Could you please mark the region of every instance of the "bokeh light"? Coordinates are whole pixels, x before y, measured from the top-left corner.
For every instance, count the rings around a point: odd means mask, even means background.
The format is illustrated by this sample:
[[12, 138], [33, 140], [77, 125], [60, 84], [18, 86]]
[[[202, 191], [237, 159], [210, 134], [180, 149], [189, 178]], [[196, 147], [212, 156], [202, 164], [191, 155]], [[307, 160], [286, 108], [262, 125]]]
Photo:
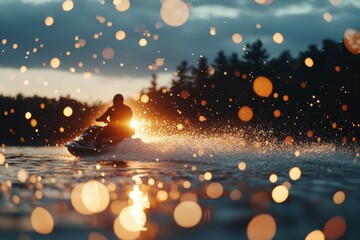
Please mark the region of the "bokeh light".
[[25, 118], [28, 119], [30, 119], [32, 116], [31, 112], [26, 112], [25, 114]]
[[168, 193], [166, 191], [162, 190], [161, 190], [157, 192], [157, 199], [161, 202], [163, 202], [167, 200], [168, 198]]
[[133, 205], [126, 207], [120, 212], [119, 219], [122, 226], [125, 230], [132, 232], [136, 232], [141, 230], [144, 226], [146, 222], [146, 215], [142, 208], [140, 209]]
[[183, 25], [188, 19], [189, 17], [189, 8], [186, 3], [185, 3], [181, 0], [166, 0], [162, 5], [161, 7], [160, 14], [164, 22], [169, 25], [175, 27]]
[[272, 192], [272, 197], [275, 202], [280, 203], [284, 202], [288, 198], [289, 194], [288, 188], [282, 185], [278, 185], [280, 186], [275, 187]]
[[284, 185], [287, 189], [288, 190], [292, 189], [291, 188], [291, 183], [288, 181], [284, 181], [282, 184], [283, 187]]
[[344, 218], [340, 216], [336, 216], [334, 217], [333, 217], [327, 221], [324, 227], [323, 232], [327, 240], [328, 239], [341, 239], [346, 232], [347, 226], [346, 222]]
[[109, 194], [108, 190], [105, 185], [100, 182], [93, 180], [89, 180], [91, 181], [86, 182], [81, 191], [81, 198], [84, 205], [88, 210], [94, 213], [98, 213], [104, 211], [108, 205], [110, 200]]
[[242, 42], [243, 38], [241, 34], [237, 33], [236, 33], [232, 35], [232, 41], [237, 44], [240, 44]]
[[343, 40], [344, 44], [348, 51], [352, 53], [353, 54], [360, 54], [360, 32], [354, 29], [350, 28], [345, 31]]
[[240, 199], [242, 195], [241, 191], [237, 189], [236, 189], [232, 191], [231, 191], [230, 195], [230, 199], [234, 201], [236, 201]]
[[186, 201], [179, 203], [176, 207], [173, 213], [173, 216], [176, 223], [180, 226], [186, 228], [194, 227], [196, 225], [200, 222], [202, 215], [202, 210], [201, 208], [196, 202], [192, 201]]
[[342, 111], [344, 111], [344, 112], [348, 110], [348, 106], [345, 104], [344, 103], [341, 107]]
[[62, 5], [62, 7], [63, 11], [68, 12], [66, 11], [71, 11], [73, 9], [74, 5], [73, 1], [71, 0], [65, 0]]
[[213, 36], [216, 35], [216, 28], [215, 27], [211, 27], [209, 32], [211, 33], [209, 34]]
[[253, 84], [253, 89], [256, 94], [261, 97], [266, 97], [270, 96], [273, 90], [273, 86], [271, 81], [266, 77], [262, 76], [260, 76], [256, 78]]
[[274, 117], [279, 118], [281, 115], [281, 111], [279, 110], [275, 110], [273, 114], [274, 114]]
[[327, 12], [323, 14], [323, 17], [325, 21], [330, 22], [332, 21], [332, 15], [328, 12]]
[[73, 109], [70, 107], [68, 106], [64, 108], [63, 112], [64, 116], [69, 117], [73, 114]]
[[107, 60], [109, 60], [113, 58], [114, 58], [115, 54], [115, 50], [114, 52], [113, 48], [109, 47], [107, 47], [103, 49], [102, 53], [102, 57]]
[[210, 181], [212, 178], [212, 173], [210, 172], [205, 172], [204, 175], [204, 179], [208, 181]]
[[116, 9], [121, 12], [123, 12], [127, 11], [130, 7], [131, 4], [129, 0], [114, 0], [113, 3], [114, 4]]
[[307, 137], [312, 138], [314, 136], [314, 132], [311, 130], [310, 129], [307, 133]]
[[45, 18], [45, 22], [44, 20], [46, 26], [49, 26], [53, 25], [54, 21], [53, 17], [49, 16]]
[[164, 59], [162, 58], [158, 58], [155, 60], [155, 64], [160, 67], [161, 66], [165, 65], [164, 64]]
[[298, 180], [301, 176], [301, 171], [299, 167], [293, 167], [289, 172], [289, 174], [290, 178], [294, 181]]
[[37, 233], [42, 234], [47, 234], [51, 233], [54, 227], [54, 221], [50, 213], [45, 208], [41, 207], [37, 207], [32, 211], [31, 216], [31, 224], [33, 228]]
[[276, 183], [278, 179], [278, 178], [276, 174], [271, 174], [269, 178], [270, 182], [272, 183]]
[[337, 191], [333, 196], [333, 200], [335, 204], [339, 205], [343, 203], [345, 200], [346, 196], [344, 192], [342, 191]]
[[311, 67], [313, 67], [314, 63], [314, 61], [309, 57], [305, 59], [304, 62], [306, 66], [310, 68]]
[[20, 182], [23, 183], [28, 179], [28, 172], [24, 169], [20, 169], [17, 174], [17, 177]]
[[284, 38], [282, 34], [278, 32], [273, 35], [273, 39], [275, 43], [280, 44], [284, 41]]
[[20, 72], [23, 73], [25, 73], [27, 71], [27, 67], [25, 66], [21, 66], [20, 68]]
[[140, 235], [140, 231], [129, 231], [124, 228], [121, 224], [121, 223], [118, 216], [114, 221], [113, 225], [113, 229], [116, 236], [120, 239], [129, 240], [133, 240], [138, 239]]
[[325, 240], [325, 236], [323, 232], [320, 230], [315, 230], [311, 232], [306, 236], [305, 240]]
[[224, 191], [223, 187], [220, 183], [216, 182], [212, 182], [214, 183], [209, 184], [206, 189], [206, 192], [209, 197], [213, 199], [217, 199], [221, 197]]
[[246, 168], [246, 163], [244, 162], [240, 162], [238, 165], [238, 169], [242, 171], [244, 171]]
[[115, 37], [116, 39], [120, 41], [124, 39], [125, 39], [126, 35], [126, 33], [122, 30], [120, 30], [116, 32]]
[[267, 5], [271, 3], [272, 3], [273, 0], [254, 0], [255, 2], [261, 5]]
[[52, 58], [50, 62], [50, 66], [54, 69], [57, 69], [60, 65], [61, 64], [60, 59], [55, 57], [56, 58]]
[[146, 103], [150, 100], [148, 96], [148, 95], [145, 94], [141, 96], [140, 100], [142, 103]]
[[249, 122], [253, 117], [253, 112], [251, 108], [247, 106], [243, 106], [243, 108], [242, 106], [238, 112], [238, 116], [241, 121], [245, 122]]
[[37, 125], [37, 120], [36, 119], [32, 119], [30, 122], [30, 124], [32, 127], [36, 127]]
[[78, 184], [72, 189], [70, 198], [71, 200], [72, 205], [77, 212], [84, 215], [89, 215], [93, 213], [88, 209], [85, 206], [82, 200], [82, 190], [85, 184], [86, 183], [81, 183], [79, 184]]
[[271, 215], [267, 214], [260, 214], [251, 219], [247, 227], [247, 235], [248, 239], [253, 240], [268, 240], [273, 239], [276, 233], [276, 223], [274, 219]]
[[142, 47], [146, 46], [147, 44], [147, 40], [145, 38], [141, 38], [139, 41], [139, 45]]

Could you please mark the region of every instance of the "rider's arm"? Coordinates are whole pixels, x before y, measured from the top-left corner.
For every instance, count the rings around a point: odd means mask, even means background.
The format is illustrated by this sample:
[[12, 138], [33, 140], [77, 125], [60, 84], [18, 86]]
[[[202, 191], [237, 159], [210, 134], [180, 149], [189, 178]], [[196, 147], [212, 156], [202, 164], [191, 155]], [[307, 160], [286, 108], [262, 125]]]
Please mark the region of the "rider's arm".
[[101, 122], [109, 123], [108, 119], [107, 119], [110, 114], [109, 115], [110, 111], [112, 111], [111, 107], [107, 109], [104, 114], [103, 114], [98, 118], [95, 120]]

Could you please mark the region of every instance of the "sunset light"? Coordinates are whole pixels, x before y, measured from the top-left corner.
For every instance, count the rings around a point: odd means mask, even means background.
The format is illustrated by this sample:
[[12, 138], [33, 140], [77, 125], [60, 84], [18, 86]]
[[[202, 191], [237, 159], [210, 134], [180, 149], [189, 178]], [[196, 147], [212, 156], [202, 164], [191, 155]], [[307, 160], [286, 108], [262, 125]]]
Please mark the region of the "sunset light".
[[360, 70], [360, 2], [355, 0], [295, 1], [254, 0], [201, 1], [177, 0], [143, 1], [118, 0], [0, 0], [0, 239], [140, 240], [171, 239], [238, 239], [263, 240], [280, 239], [331, 240], [359, 238], [360, 160], [359, 142], [360, 136]]

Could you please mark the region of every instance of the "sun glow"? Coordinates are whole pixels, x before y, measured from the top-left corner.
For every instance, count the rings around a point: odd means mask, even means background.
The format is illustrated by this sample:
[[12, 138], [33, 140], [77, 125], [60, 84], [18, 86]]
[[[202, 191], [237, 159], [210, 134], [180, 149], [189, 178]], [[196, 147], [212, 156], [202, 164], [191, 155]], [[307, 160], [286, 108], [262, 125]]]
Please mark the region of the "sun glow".
[[135, 129], [139, 127], [140, 125], [140, 123], [136, 120], [131, 120], [130, 126], [133, 128], [135, 128]]

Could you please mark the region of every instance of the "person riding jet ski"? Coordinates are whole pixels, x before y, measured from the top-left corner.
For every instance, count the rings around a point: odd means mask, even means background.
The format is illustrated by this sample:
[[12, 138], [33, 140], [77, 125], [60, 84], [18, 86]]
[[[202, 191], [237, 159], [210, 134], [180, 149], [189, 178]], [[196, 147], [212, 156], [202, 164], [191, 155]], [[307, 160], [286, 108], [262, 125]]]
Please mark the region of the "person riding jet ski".
[[108, 124], [100, 130], [97, 135], [95, 141], [94, 148], [101, 148], [101, 146], [105, 144], [110, 143], [119, 139], [129, 138], [135, 134], [134, 129], [130, 127], [131, 120], [133, 115], [133, 113], [130, 107], [124, 104], [124, 97], [120, 94], [116, 94], [113, 98], [113, 105], [106, 110], [104, 114], [103, 114], [95, 121], [104, 122]]

